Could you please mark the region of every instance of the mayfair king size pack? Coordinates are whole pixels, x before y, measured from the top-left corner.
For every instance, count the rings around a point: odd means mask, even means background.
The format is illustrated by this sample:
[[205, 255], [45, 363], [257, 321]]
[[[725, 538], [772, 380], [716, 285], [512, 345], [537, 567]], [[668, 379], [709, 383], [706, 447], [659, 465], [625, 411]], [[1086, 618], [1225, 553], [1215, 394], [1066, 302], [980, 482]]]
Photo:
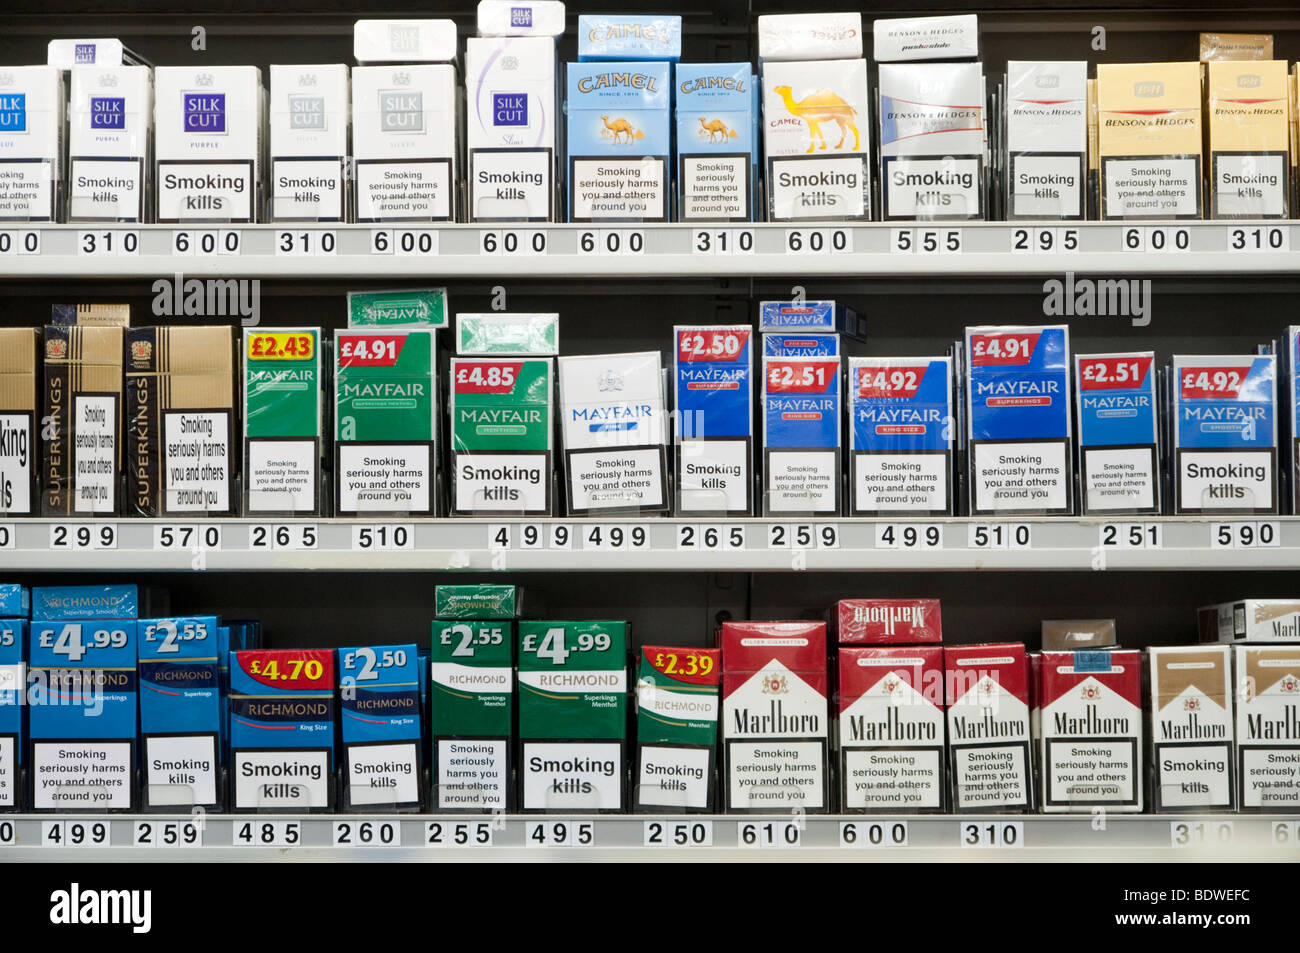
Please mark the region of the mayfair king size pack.
[[841, 363], [839, 358], [775, 358], [763, 356], [764, 388], [762, 394], [764, 489], [763, 512], [767, 515], [790, 514], [814, 514], [839, 515], [841, 506]]
[[1033, 807], [1031, 740], [1029, 710], [1029, 664], [1023, 643], [1000, 643], [945, 648], [944, 660], [948, 717], [948, 737], [952, 787], [952, 805], [955, 812], [1028, 811]]
[[1078, 408], [1079, 461], [1083, 515], [1106, 514], [1158, 514], [1160, 510], [1160, 486], [1158, 409], [1153, 352], [1077, 355], [1075, 361]]
[[1235, 805], [1235, 781], [1232, 671], [1229, 646], [1152, 647], [1148, 650], [1150, 663], [1150, 707], [1153, 774], [1152, 793], [1155, 811], [1185, 811], [1232, 810]]
[[723, 725], [725, 804], [727, 811], [752, 812], [780, 812], [798, 809], [812, 814], [828, 811], [828, 687], [825, 622], [723, 622], [720, 633], [723, 669]]
[[1300, 811], [1300, 646], [1236, 646], [1235, 651], [1235, 675], [1238, 684], [1236, 741], [1238, 746], [1239, 807], [1243, 811], [1259, 812]]
[[752, 515], [753, 466], [752, 354], [753, 336], [750, 327], [680, 327], [675, 327], [674, 378], [676, 382], [676, 415], [675, 438], [678, 515], [692, 515], [709, 513], [742, 516]]

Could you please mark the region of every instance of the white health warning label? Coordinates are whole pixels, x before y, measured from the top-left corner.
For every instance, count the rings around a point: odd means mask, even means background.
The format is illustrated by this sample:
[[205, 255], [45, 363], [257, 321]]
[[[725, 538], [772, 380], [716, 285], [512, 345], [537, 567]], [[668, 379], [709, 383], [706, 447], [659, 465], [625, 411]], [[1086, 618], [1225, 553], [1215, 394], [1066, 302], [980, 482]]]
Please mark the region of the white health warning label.
[[1154, 508], [1156, 476], [1153, 469], [1154, 455], [1149, 448], [1097, 449], [1083, 448], [1082, 454], [1085, 502], [1088, 512], [1123, 511]]
[[346, 512], [368, 512], [427, 513], [430, 509], [431, 464], [432, 452], [428, 444], [400, 446], [394, 445], [340, 444], [339, 449], [339, 471], [336, 476], [339, 488], [339, 509]]
[[440, 809], [485, 812], [505, 810], [509, 770], [507, 750], [508, 742], [503, 739], [477, 739], [469, 740], [439, 739], [437, 743], [437, 802]]
[[639, 507], [647, 508], [664, 506], [664, 477], [662, 465], [662, 447], [574, 451], [568, 458], [570, 506], [575, 511]]
[[265, 512], [293, 512], [310, 510], [314, 506], [317, 475], [317, 443], [309, 440], [259, 440], [248, 442], [248, 503], [250, 511]]
[[74, 397], [73, 419], [75, 508], [76, 513], [101, 513], [112, 514], [116, 510], [117, 436], [117, 398], [111, 394]]
[[1198, 159], [1192, 157], [1155, 157], [1134, 159], [1103, 158], [1104, 218], [1136, 218], [1199, 217], [1200, 172]]
[[772, 159], [770, 189], [773, 220], [789, 220], [825, 218], [863, 218], [869, 213], [869, 184], [865, 157], [856, 154], [842, 157]]
[[230, 510], [230, 416], [228, 412], [166, 412], [164, 422], [165, 507], [167, 512], [226, 512]]
[[132, 744], [128, 741], [52, 742], [32, 741], [33, 807], [38, 810], [57, 809], [88, 809], [92, 810], [130, 808], [132, 804]]
[[750, 161], [748, 156], [732, 156], [688, 155], [682, 157], [681, 208], [680, 212], [682, 220], [702, 220], [747, 219], [750, 207], [749, 186], [749, 174]]
[[452, 183], [450, 159], [434, 159], [425, 161], [381, 162], [356, 162], [356, 213], [359, 221], [444, 220], [451, 218]]
[[824, 806], [826, 785], [826, 746], [824, 741], [766, 740], [754, 741], [737, 740], [726, 742], [728, 763], [728, 805], [730, 809], [759, 810], [819, 809]]
[[625, 158], [573, 159], [572, 164], [572, 179], [569, 185], [571, 196], [571, 218], [578, 221], [665, 220], [667, 216], [667, 164], [663, 157], [648, 156], [640, 158]]
[[1058, 510], [1068, 508], [1070, 501], [1067, 463], [1068, 441], [1056, 442], [1013, 443], [993, 442], [972, 444], [974, 465], [973, 484], [976, 512], [994, 512], [1012, 510]]
[[772, 513], [836, 513], [838, 509], [839, 466], [837, 452], [832, 450], [815, 450], [811, 451], [768, 451], [766, 480], [767, 508]]
[[854, 506], [857, 512], [922, 512], [943, 511], [947, 510], [949, 460], [947, 454], [897, 454], [855, 453]]

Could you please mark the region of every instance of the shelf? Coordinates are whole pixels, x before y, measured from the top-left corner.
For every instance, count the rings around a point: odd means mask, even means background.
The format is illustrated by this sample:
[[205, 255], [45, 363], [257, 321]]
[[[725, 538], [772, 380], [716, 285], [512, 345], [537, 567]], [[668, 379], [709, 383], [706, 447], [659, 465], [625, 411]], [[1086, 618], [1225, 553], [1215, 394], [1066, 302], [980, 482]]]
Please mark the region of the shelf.
[[735, 571], [1086, 570], [1293, 569], [1300, 564], [1300, 517], [1254, 519], [1168, 517], [1109, 521], [1091, 518], [991, 519], [952, 518], [932, 521], [757, 519], [732, 520], [628, 519], [251, 520], [247, 519], [91, 521], [23, 519], [0, 523], [0, 572], [61, 571], [136, 572], [210, 570], [275, 571], [322, 570], [531, 571]]
[[1063, 275], [1068, 272], [1112, 274], [1276, 274], [1300, 272], [1300, 224], [1276, 222], [1081, 223], [937, 223], [686, 225], [381, 225], [105, 226], [0, 224], [0, 279], [57, 278], [159, 278], [179, 274], [276, 279], [397, 279], [473, 277], [769, 277], [774, 275], [945, 276]]

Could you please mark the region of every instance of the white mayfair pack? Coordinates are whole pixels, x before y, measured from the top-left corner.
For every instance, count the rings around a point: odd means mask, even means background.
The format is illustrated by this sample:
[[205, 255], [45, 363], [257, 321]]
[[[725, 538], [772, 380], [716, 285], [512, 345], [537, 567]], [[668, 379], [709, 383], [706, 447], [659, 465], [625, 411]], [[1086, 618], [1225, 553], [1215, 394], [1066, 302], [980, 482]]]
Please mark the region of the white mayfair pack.
[[457, 54], [457, 33], [454, 21], [447, 19], [411, 19], [407, 20], [357, 20], [354, 25], [354, 57], [358, 64], [384, 63], [441, 63], [454, 61]]
[[456, 147], [456, 73], [451, 64], [357, 67], [351, 75], [357, 222], [398, 221], [446, 221], [455, 219]]
[[979, 55], [978, 38], [978, 20], [975, 14], [964, 15], [874, 20], [872, 26], [875, 60], [879, 63], [930, 60], [975, 58]]
[[845, 58], [855, 59], [863, 57], [862, 22], [861, 13], [819, 13], [801, 14], [763, 15], [758, 17], [759, 60], [811, 60]]
[[480, 36], [488, 37], [511, 36], [560, 36], [565, 31], [565, 4], [559, 0], [479, 0], [477, 8], [477, 29]]
[[1086, 191], [1084, 187], [1087, 155], [1087, 63], [1082, 61], [1056, 62], [1011, 61], [1007, 63], [1006, 126], [1008, 218], [1083, 219]]
[[269, 218], [274, 221], [346, 221], [348, 217], [348, 184], [344, 169], [348, 158], [350, 107], [348, 67], [342, 64], [270, 66], [270, 161]]
[[155, 127], [157, 215], [158, 222], [256, 222], [259, 210], [264, 94], [260, 69], [253, 66], [214, 66], [210, 67], [159, 67], [155, 74]]
[[1151, 735], [1153, 750], [1153, 798], [1156, 811], [1232, 810], [1235, 805], [1234, 795], [1233, 700], [1230, 648], [1226, 646], [1207, 645], [1186, 647], [1153, 647], [1149, 648]]
[[0, 67], [0, 221], [54, 221], [59, 207], [65, 106], [62, 73], [54, 66]]
[[146, 220], [149, 175], [147, 167], [153, 116], [151, 69], [143, 66], [102, 67], [96, 66], [74, 66], [71, 71], [69, 131], [68, 221], [111, 221], [140, 222]]

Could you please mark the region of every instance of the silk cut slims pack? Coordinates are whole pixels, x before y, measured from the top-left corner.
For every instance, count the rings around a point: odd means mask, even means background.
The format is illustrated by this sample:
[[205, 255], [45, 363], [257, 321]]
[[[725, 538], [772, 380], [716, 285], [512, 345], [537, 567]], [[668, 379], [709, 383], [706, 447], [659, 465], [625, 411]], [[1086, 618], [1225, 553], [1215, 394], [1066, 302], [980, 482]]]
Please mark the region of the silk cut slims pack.
[[838, 514], [840, 510], [840, 437], [841, 415], [840, 362], [839, 358], [771, 358], [763, 357], [764, 382], [763, 401], [764, 431], [765, 514]]
[[1018, 642], [944, 648], [944, 656], [953, 805], [955, 811], [1029, 811], [1032, 806], [1029, 700], [1029, 667], [1024, 645]]
[[752, 515], [753, 454], [752, 373], [752, 331], [747, 327], [675, 327], [676, 431], [677, 512], [681, 514], [717, 513], [732, 516]]
[[1154, 354], [1150, 352], [1083, 355], [1076, 357], [1079, 445], [1083, 514], [1154, 514], [1160, 511], [1160, 483]]
[[1064, 326], [967, 327], [965, 338], [968, 373], [967, 390], [970, 454], [970, 509], [972, 514], [1070, 514], [1072, 510], [1070, 373], [1068, 328]]
[[1278, 504], [1275, 358], [1271, 355], [1215, 356], [1175, 356], [1173, 364], [1176, 512], [1185, 514], [1216, 513], [1277, 513]]

